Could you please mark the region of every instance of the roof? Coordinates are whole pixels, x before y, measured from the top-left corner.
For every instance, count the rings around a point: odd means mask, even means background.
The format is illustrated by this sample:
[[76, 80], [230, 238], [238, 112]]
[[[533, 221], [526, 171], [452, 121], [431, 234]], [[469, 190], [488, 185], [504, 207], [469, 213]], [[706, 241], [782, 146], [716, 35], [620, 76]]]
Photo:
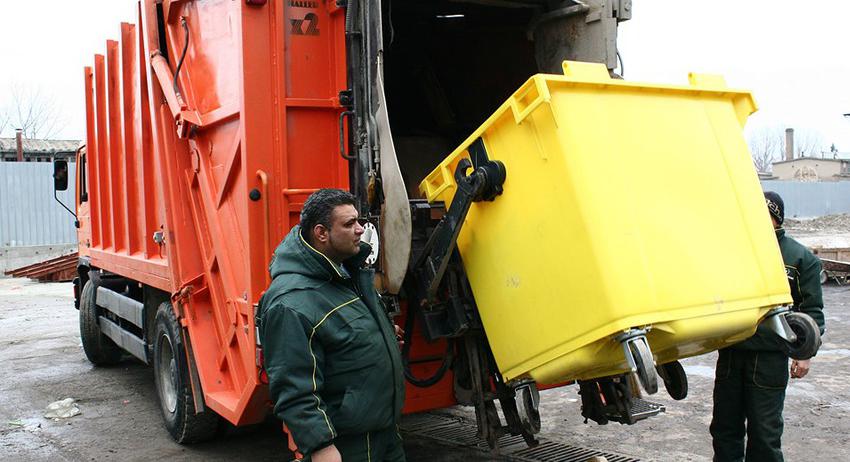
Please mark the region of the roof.
[[[54, 140], [32, 139], [23, 139], [23, 150], [25, 155], [35, 155], [39, 154], [52, 155], [63, 153], [75, 153], [80, 144], [80, 140]], [[0, 138], [0, 155], [12, 153], [17, 154], [17, 144], [15, 138]]]
[[772, 163], [773, 165], [789, 163], [808, 160], [812, 161], [829, 162], [850, 162], [850, 159], [840, 159], [842, 158], [835, 159], [831, 158], [809, 157], [803, 157], [799, 158], [796, 158], [792, 160], [788, 160], [778, 161]]

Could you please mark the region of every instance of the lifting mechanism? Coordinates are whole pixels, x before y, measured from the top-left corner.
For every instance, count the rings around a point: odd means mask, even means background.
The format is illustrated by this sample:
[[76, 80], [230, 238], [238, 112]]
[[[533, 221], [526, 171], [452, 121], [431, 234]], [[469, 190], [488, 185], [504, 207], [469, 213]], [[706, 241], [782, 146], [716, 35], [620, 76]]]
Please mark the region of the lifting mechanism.
[[[405, 327], [406, 337], [403, 353], [408, 381], [417, 386], [429, 386], [439, 381], [458, 356], [454, 369], [456, 394], [460, 400], [474, 406], [480, 437], [495, 449], [502, 434], [521, 435], [529, 446], [538, 445], [534, 435], [540, 431], [539, 394], [535, 383], [529, 379], [506, 383], [499, 373], [488, 344], [456, 246], [459, 233], [471, 206], [475, 202], [498, 200], [506, 177], [505, 167], [500, 161], [489, 160], [483, 141], [479, 139], [469, 147], [470, 157], [460, 160], [453, 173], [457, 182], [457, 190], [448, 211], [437, 221], [432, 218], [432, 208], [442, 212], [443, 204], [429, 204], [423, 201], [412, 201], [414, 221], [414, 254], [407, 284], [410, 307]], [[424, 336], [430, 341], [442, 338], [447, 338], [447, 351], [442, 365], [433, 377], [422, 380], [412, 376], [407, 366], [413, 325], [416, 318], [422, 319]], [[495, 404], [499, 400], [507, 425], [503, 426]]]

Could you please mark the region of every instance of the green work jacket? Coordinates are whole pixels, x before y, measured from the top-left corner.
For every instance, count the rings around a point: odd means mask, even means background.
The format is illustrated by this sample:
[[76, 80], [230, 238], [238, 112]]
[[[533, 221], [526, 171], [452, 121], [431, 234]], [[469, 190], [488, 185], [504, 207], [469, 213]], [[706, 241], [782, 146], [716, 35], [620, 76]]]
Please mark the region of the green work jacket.
[[258, 324], [274, 412], [286, 425], [300, 451], [306, 455], [332, 443], [337, 436], [366, 433], [394, 426], [400, 417], [404, 398], [404, 383], [401, 357], [394, 329], [373, 286], [374, 271], [362, 266], [371, 249], [367, 244], [361, 242], [361, 253], [343, 263], [344, 271], [307, 243], [300, 234], [300, 226], [295, 226], [277, 248], [269, 268], [273, 281], [260, 302]]
[[[823, 334], [825, 326], [822, 292], [820, 281], [820, 274], [822, 267], [820, 260], [805, 247], [792, 238], [785, 235], [785, 229], [779, 228], [776, 233], [793, 299], [793, 309], [807, 314], [813, 318]], [[758, 328], [755, 335], [746, 340], [730, 348], [763, 351], [787, 351], [781, 338], [770, 330], [762, 323]]]

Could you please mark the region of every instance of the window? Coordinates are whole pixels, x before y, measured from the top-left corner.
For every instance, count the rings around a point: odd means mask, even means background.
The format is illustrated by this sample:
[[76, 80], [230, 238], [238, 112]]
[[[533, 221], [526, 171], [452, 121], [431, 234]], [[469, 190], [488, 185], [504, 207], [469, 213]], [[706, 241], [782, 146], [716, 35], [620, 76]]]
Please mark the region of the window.
[[87, 202], [88, 198], [87, 189], [87, 164], [86, 160], [87, 154], [82, 152], [80, 156], [80, 161], [78, 165], [78, 190], [80, 191], [79, 198], [80, 203]]

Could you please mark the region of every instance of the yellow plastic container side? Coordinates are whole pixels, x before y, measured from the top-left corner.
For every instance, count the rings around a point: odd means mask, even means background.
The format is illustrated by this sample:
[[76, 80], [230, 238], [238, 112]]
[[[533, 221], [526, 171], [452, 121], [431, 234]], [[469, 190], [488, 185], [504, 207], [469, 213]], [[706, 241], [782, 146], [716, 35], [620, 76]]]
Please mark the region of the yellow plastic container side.
[[529, 376], [542, 384], [606, 376], [629, 371], [622, 347], [613, 337], [631, 328], [649, 327], [648, 340], [657, 364], [711, 351], [750, 337], [770, 307], [791, 303], [784, 267], [756, 174], [741, 129], [756, 106], [750, 93], [727, 88], [721, 76], [690, 75], [690, 86], [653, 85], [610, 79], [605, 66], [565, 61], [563, 76], [535, 75], [513, 94], [494, 114], [419, 185], [428, 201], [444, 201], [449, 207], [455, 191], [454, 168], [474, 141], [481, 137], [490, 158], [504, 162], [507, 173], [503, 194], [491, 202], [478, 202], [472, 206], [457, 242], [496, 362], [506, 381]]

